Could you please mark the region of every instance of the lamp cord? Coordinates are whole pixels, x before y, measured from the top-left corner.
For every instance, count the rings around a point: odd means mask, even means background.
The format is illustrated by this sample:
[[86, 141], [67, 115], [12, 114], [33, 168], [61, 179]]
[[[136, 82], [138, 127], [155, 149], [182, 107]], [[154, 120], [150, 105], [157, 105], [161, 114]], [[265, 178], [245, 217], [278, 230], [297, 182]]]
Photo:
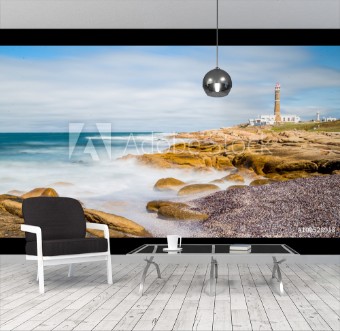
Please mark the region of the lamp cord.
[[217, 14], [216, 16], [217, 18], [216, 23], [217, 21], [216, 37], [216, 68], [218, 68], [218, 0], [216, 0], [217, 2], [216, 6], [217, 10]]

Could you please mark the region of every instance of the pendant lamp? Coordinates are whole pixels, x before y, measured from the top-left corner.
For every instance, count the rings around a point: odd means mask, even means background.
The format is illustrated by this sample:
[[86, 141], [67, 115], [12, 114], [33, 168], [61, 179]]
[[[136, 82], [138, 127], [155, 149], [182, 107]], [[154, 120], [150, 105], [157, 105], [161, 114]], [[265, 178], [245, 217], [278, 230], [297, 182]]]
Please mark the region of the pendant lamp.
[[211, 97], [223, 97], [228, 95], [232, 87], [232, 81], [230, 76], [227, 72], [223, 70], [218, 67], [218, 0], [217, 1], [217, 18], [216, 41], [216, 68], [210, 71], [204, 76], [203, 81], [203, 88], [206, 94]]

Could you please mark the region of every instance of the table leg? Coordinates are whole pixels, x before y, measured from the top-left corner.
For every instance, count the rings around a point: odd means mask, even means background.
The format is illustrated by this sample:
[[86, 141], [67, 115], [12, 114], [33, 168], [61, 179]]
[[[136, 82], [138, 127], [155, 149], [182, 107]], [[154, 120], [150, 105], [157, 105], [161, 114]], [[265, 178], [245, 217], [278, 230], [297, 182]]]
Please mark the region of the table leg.
[[[283, 284], [282, 280], [282, 276], [280, 268], [280, 264], [285, 261], [287, 260], [283, 259], [279, 261], [277, 261], [276, 257], [272, 257], [273, 259], [274, 266], [273, 267], [272, 278], [276, 278], [280, 284], [279, 285], [280, 293], [283, 294], [284, 292]], [[277, 277], [276, 275], [277, 272]]]
[[161, 278], [161, 274], [160, 272], [159, 265], [155, 262], [153, 261], [154, 257], [155, 256], [151, 256], [149, 259], [145, 259], [145, 260], [147, 263], [144, 269], [141, 279], [141, 281], [139, 289], [139, 294], [142, 295], [143, 295], [143, 291], [146, 275], [149, 268], [151, 264], [153, 264], [157, 270], [158, 278]]
[[216, 280], [218, 277], [218, 265], [217, 260], [215, 260], [212, 256], [211, 260], [210, 277], [210, 281], [209, 279], [210, 285], [210, 297], [213, 293], [213, 286], [216, 281]]

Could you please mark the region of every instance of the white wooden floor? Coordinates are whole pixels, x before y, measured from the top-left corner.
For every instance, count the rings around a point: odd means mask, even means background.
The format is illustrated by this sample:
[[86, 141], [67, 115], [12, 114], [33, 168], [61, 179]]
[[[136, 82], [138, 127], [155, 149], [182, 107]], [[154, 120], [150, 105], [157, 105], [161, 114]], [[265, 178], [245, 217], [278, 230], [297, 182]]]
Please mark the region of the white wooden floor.
[[138, 293], [138, 287], [144, 264], [113, 265], [114, 277], [114, 285], [106, 284], [105, 263], [78, 264], [75, 268], [75, 277], [67, 278], [67, 266], [51, 266], [46, 268], [46, 293], [40, 296], [36, 280], [36, 265], [32, 263], [4, 265], [1, 266], [0, 285], [1, 330], [168, 330], [340, 330], [340, 265], [283, 265], [282, 269], [286, 295], [279, 295], [276, 281], [271, 282], [271, 265], [220, 265], [215, 296], [208, 296], [209, 265], [205, 264], [173, 265], [175, 264], [161, 265], [162, 279], [157, 279], [152, 266], [146, 279], [145, 293], [141, 298]]

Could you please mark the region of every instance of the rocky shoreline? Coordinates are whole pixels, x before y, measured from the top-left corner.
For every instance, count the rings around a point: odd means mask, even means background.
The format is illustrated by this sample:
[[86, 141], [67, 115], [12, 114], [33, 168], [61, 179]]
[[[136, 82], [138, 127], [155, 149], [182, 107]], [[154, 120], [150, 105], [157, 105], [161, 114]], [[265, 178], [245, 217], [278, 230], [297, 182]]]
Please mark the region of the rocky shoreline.
[[201, 192], [203, 196], [191, 195], [191, 199], [184, 202], [180, 200], [173, 201], [155, 200], [148, 203], [146, 207], [148, 212], [157, 213], [158, 218], [179, 222], [195, 222], [201, 233], [208, 237], [252, 237], [256, 238], [263, 237], [302, 237], [306, 238], [325, 237], [339, 237], [340, 233], [340, 174], [317, 176], [309, 178], [302, 178], [286, 181], [276, 181], [266, 182], [268, 179], [259, 179], [255, 181], [265, 181], [255, 185], [231, 185], [226, 189], [213, 193]]
[[175, 139], [184, 139], [187, 141], [176, 143], [161, 153], [125, 156], [123, 159], [133, 158], [142, 164], [160, 168], [169, 168], [192, 169], [205, 172], [214, 169], [224, 171], [235, 167], [253, 170], [256, 174], [271, 179], [281, 181], [293, 179], [310, 177], [321, 174], [332, 174], [340, 171], [340, 132], [313, 132], [301, 130], [281, 131], [277, 132], [274, 127], [268, 127], [262, 128], [237, 126], [232, 128], [224, 128], [197, 132], [176, 134]]
[[[24, 199], [31, 197], [45, 196], [50, 197], [59, 197], [58, 193], [52, 188], [37, 188], [19, 196], [8, 194], [4, 194], [0, 195], [0, 238], [20, 238], [26, 235], [20, 230], [20, 226], [24, 223], [22, 212], [22, 203]], [[83, 206], [84, 210], [85, 218], [87, 222], [104, 224], [108, 225], [111, 238], [134, 237], [151, 237], [152, 235], [142, 226], [133, 221], [121, 216], [92, 209], [88, 209]], [[92, 237], [103, 237], [103, 232], [98, 230], [87, 229], [87, 236]]]
[[[278, 130], [274, 127], [247, 127], [241, 125], [229, 128], [177, 134], [176, 138], [185, 140], [160, 153], [126, 156], [121, 159], [132, 159], [143, 165], [161, 169], [183, 169], [181, 180], [173, 177], [161, 178], [155, 183], [153, 189], [161, 199], [150, 201], [146, 206], [147, 213], [157, 213], [143, 224], [147, 227], [158, 220], [166, 220], [176, 222], [176, 229], [183, 229], [188, 222], [194, 221], [200, 231], [191, 235], [202, 234], [215, 237], [331, 237], [339, 235], [339, 206], [340, 142], [340, 132], [331, 132], [296, 130]], [[0, 196], [0, 237], [23, 237], [24, 233], [19, 229], [23, 222], [21, 207], [23, 199], [34, 196], [59, 196], [53, 187], [35, 188], [27, 193], [14, 190]], [[110, 231], [110, 236], [114, 238], [127, 237], [149, 237], [153, 235], [146, 228], [128, 218], [83, 206], [86, 220], [90, 222], [108, 224]], [[195, 181], [186, 180], [186, 171], [193, 171], [197, 176]], [[88, 236], [103, 236], [100, 231], [88, 230]], [[168, 192], [177, 198], [166, 200], [162, 197]], [[320, 230], [297, 230], [303, 228], [314, 227]], [[335, 232], [327, 231], [326, 227], [335, 227]], [[340, 122], [331, 124], [336, 127], [340, 127]]]
[[193, 210], [210, 215], [202, 225], [212, 237], [252, 237], [256, 238], [263, 237], [331, 237], [335, 238], [340, 236], [340, 175], [327, 176], [310, 178], [302, 178], [284, 182], [279, 182], [269, 185], [246, 187], [240, 189], [221, 191], [190, 202]]
[[[184, 194], [192, 199], [170, 201], [155, 200], [148, 203], [146, 209], [157, 214], [159, 218], [175, 221], [198, 221], [204, 232], [213, 237], [335, 237], [339, 235], [340, 206], [340, 187], [339, 183], [340, 165], [340, 132], [315, 132], [300, 130], [281, 131], [274, 127], [262, 128], [237, 126], [232, 128], [177, 134], [177, 138], [189, 139], [189, 142], [175, 144], [162, 153], [134, 156], [139, 162], [156, 167], [177, 167], [202, 172], [202, 182], [191, 184], [172, 178], [161, 178], [155, 185], [155, 190], [175, 190], [180, 199]], [[204, 173], [218, 169], [222, 176], [208, 183], [204, 182]], [[200, 193], [202, 198], [193, 200]], [[227, 183], [227, 190], [221, 187]], [[158, 188], [159, 181], [163, 186]], [[340, 125], [340, 121], [332, 126]]]

